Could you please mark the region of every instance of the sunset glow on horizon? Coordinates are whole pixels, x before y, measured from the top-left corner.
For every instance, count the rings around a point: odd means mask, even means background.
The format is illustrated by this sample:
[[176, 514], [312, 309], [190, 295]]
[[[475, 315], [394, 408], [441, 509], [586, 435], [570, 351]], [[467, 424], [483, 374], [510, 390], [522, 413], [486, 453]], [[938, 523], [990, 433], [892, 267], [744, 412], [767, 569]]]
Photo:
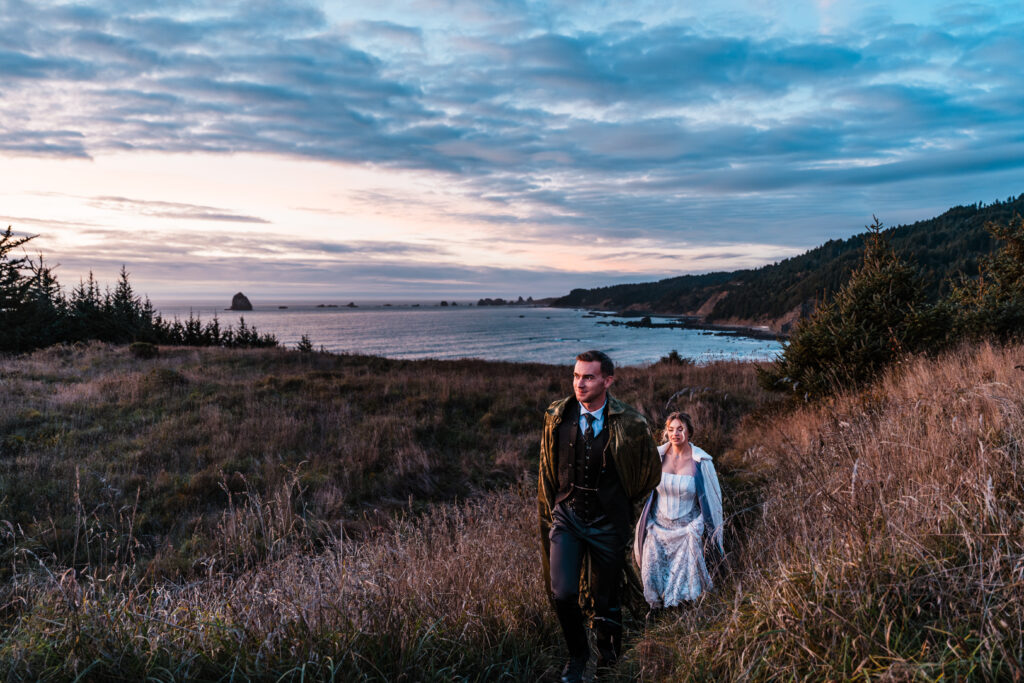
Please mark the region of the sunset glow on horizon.
[[123, 264], [137, 290], [155, 299], [228, 296], [238, 289], [262, 299], [556, 296], [573, 289], [764, 265], [861, 231], [874, 214], [890, 225], [930, 218], [955, 205], [988, 202], [1024, 191], [1021, 89], [1024, 11], [1017, 3], [875, 5], [856, 9], [825, 2], [799, 2], [784, 11], [738, 0], [707, 10], [688, 4], [410, 1], [353, 4], [292, 2], [167, 3], [133, 10], [116, 1], [81, 4], [1, 2], [0, 31], [0, 220], [20, 234], [39, 235], [27, 247], [44, 255], [66, 288], [91, 271], [101, 283], [111, 283]]

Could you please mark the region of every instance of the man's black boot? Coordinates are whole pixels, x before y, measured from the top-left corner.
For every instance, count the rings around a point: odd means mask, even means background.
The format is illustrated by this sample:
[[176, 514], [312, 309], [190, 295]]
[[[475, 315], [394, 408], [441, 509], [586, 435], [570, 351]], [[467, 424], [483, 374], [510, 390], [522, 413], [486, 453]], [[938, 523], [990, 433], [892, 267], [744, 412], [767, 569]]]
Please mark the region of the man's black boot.
[[564, 666], [560, 680], [563, 683], [582, 683], [585, 670], [589, 658], [585, 655], [581, 657], [570, 657]]
[[607, 619], [595, 619], [594, 627], [598, 652], [597, 669], [596, 678], [609, 674], [616, 664], [621, 653], [622, 625]]
[[554, 600], [555, 610], [564, 635], [569, 652], [569, 658], [564, 667], [561, 678], [562, 683], [580, 683], [583, 679], [590, 652], [583, 620], [582, 612], [576, 600]]

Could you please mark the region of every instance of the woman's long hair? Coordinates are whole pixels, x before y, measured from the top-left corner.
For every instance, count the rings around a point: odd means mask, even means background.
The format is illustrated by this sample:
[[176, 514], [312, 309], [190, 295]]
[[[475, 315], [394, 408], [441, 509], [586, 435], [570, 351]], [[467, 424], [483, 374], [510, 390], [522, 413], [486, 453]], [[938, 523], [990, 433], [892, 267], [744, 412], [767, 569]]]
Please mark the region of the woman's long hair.
[[687, 430], [687, 440], [692, 439], [694, 433], [693, 422], [691, 416], [684, 412], [678, 411], [674, 411], [667, 416], [663, 424], [662, 435], [662, 443], [667, 443], [669, 440], [667, 434], [669, 425], [675, 420], [681, 421], [685, 426]]

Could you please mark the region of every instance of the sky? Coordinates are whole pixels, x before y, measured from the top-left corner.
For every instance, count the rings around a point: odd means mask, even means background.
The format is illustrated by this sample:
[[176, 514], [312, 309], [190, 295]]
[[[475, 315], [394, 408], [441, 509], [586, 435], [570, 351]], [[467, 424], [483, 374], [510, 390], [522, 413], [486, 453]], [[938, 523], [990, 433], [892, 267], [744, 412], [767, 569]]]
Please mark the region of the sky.
[[90, 272], [111, 285], [123, 264], [137, 292], [161, 299], [225, 299], [242, 290], [254, 301], [554, 296], [589, 287], [764, 265], [859, 232], [876, 216], [888, 226], [928, 219], [955, 205], [993, 202], [1024, 190], [1024, 2], [855, 2], [836, 0], [601, 1], [467, 0], [348, 0], [344, 2], [131, 0], [67, 3], [0, 0], [0, 219], [47, 260], [66, 289]]

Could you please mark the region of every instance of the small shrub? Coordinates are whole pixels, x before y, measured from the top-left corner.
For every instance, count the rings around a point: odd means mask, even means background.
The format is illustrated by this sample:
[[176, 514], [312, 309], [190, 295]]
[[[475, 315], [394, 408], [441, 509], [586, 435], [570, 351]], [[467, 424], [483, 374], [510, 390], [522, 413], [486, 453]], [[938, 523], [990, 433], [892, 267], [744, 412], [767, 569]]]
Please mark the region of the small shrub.
[[146, 342], [134, 342], [129, 347], [129, 351], [134, 358], [141, 359], [150, 359], [158, 357], [159, 353], [158, 347], [153, 344]]
[[153, 389], [168, 388], [188, 385], [188, 379], [179, 372], [168, 368], [154, 368], [144, 377], [144, 385]]
[[666, 365], [685, 366], [694, 364], [692, 358], [682, 357], [676, 349], [672, 349], [667, 355], [660, 358], [658, 362]]
[[296, 350], [302, 353], [311, 353], [314, 351], [314, 347], [308, 335], [303, 334], [300, 340], [296, 346]]

